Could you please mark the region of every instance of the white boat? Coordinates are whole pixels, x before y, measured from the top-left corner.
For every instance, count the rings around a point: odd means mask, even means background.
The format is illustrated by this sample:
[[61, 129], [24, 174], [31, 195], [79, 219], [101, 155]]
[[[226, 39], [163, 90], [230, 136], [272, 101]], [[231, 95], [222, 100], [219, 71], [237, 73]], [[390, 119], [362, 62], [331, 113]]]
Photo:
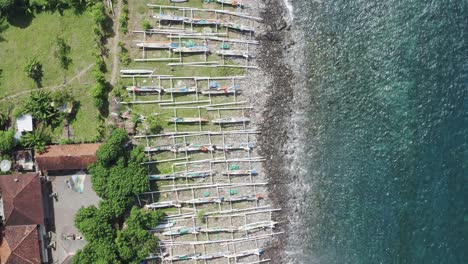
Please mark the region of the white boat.
[[225, 202], [235, 202], [252, 201], [257, 201], [264, 198], [260, 195], [249, 195], [245, 196], [239, 196], [237, 197], [233, 196], [225, 198], [224, 199]]
[[184, 123], [188, 124], [193, 123], [204, 123], [208, 122], [208, 119], [202, 118], [184, 118], [175, 117], [167, 119], [168, 122], [173, 123]]
[[155, 175], [148, 175], [148, 180], [173, 180], [177, 177], [173, 174], [159, 174]]
[[172, 227], [177, 223], [174, 221], [169, 221], [171, 222], [166, 222], [159, 224], [153, 228], [150, 229], [150, 231], [156, 232], [161, 231]]
[[182, 87], [178, 88], [169, 88], [163, 89], [164, 93], [181, 94], [186, 94], [193, 93], [197, 92], [197, 91], [196, 87]]
[[249, 118], [241, 117], [227, 117], [225, 118], [221, 118], [212, 120], [212, 123], [215, 124], [233, 124], [246, 123], [250, 122], [250, 120]]
[[190, 260], [195, 260], [202, 255], [200, 253], [196, 253], [194, 254], [180, 255], [164, 257], [163, 260], [170, 261]]
[[151, 74], [155, 71], [152, 70], [136, 69], [122, 69], [124, 70], [120, 70], [120, 74], [125, 75], [136, 75], [138, 74], [147, 75]]
[[199, 198], [191, 199], [186, 201], [182, 201], [179, 203], [186, 204], [199, 204], [214, 203], [218, 203], [218, 204], [223, 202], [224, 198], [225, 197], [202, 197], [204, 198]]
[[256, 229], [273, 228], [274, 228], [277, 223], [278, 222], [270, 221], [261, 221], [259, 222], [252, 223], [245, 225], [241, 226], [237, 229], [240, 231], [251, 231]]
[[261, 248], [257, 248], [259, 249], [247, 250], [234, 253], [229, 253], [224, 255], [224, 257], [229, 258], [239, 258], [248, 256], [253, 255], [261, 256], [260, 255], [265, 251]]
[[188, 19], [184, 20], [185, 23], [199, 25], [221, 25], [221, 21], [220, 20], [210, 19], [202, 19], [192, 18], [194, 19], [186, 18]]
[[200, 227], [186, 228], [188, 227], [183, 227], [173, 230], [169, 230], [162, 233], [162, 235], [167, 236], [179, 236], [189, 234], [198, 234], [200, 229]]
[[146, 205], [145, 204], [145, 208], [150, 209], [158, 209], [162, 208], [177, 207], [181, 207], [181, 205], [180, 204], [173, 201], [162, 201], [164, 202], [159, 202], [153, 203]]
[[140, 48], [155, 49], [168, 49], [177, 47], [177, 43], [165, 42], [138, 42], [140, 43], [136, 43], [136, 46]]
[[181, 53], [205, 53], [209, 51], [208, 47], [206, 46], [200, 45], [200, 46], [182, 47], [177, 47], [172, 49], [172, 52], [176, 53], [180, 52]]
[[250, 54], [246, 51], [242, 50], [228, 50], [222, 49], [217, 51], [216, 50], [216, 54], [220, 56], [233, 57], [239, 57], [250, 58], [254, 58], [255, 56]]
[[178, 16], [167, 14], [154, 14], [153, 17], [160, 20], [161, 21], [166, 21], [179, 22], [183, 22], [187, 19], [186, 17]]
[[190, 144], [185, 145], [187, 146], [175, 145], [171, 150], [171, 152], [177, 153], [181, 153], [190, 152], [188, 153], [195, 152], [203, 152], [214, 151], [214, 150], [213, 146], [209, 145]]
[[162, 87], [152, 86], [133, 86], [129, 87], [125, 87], [128, 92], [139, 93], [162, 93], [160, 92], [164, 89]]
[[228, 144], [220, 145], [222, 146], [216, 145], [214, 146], [215, 150], [223, 150], [227, 151], [234, 150], [242, 150], [251, 151], [254, 147], [255, 145], [252, 143], [241, 143], [239, 144]]
[[223, 26], [240, 31], [253, 32], [254, 30], [254, 28], [252, 27], [239, 24], [231, 22], [227, 22], [223, 23]]
[[228, 176], [251, 176], [249, 175], [255, 176], [259, 174], [255, 171], [257, 170], [230, 170], [232, 171], [227, 171], [222, 173], [223, 175]]
[[190, 171], [186, 172], [180, 172], [173, 174], [162, 174], [148, 175], [148, 179], [151, 180], [173, 180], [179, 178], [190, 178], [188, 179], [197, 178], [204, 178], [212, 175], [213, 173], [209, 171]]
[[174, 3], [179, 3], [188, 2], [188, 0], [169, 0]]
[[235, 0], [216, 0], [217, 3], [222, 4], [229, 5], [237, 7], [244, 7], [244, 5], [243, 1]]
[[167, 145], [163, 146], [147, 147], [145, 147], [144, 151], [147, 152], [160, 152], [169, 151], [171, 150], [173, 146], [171, 145]]

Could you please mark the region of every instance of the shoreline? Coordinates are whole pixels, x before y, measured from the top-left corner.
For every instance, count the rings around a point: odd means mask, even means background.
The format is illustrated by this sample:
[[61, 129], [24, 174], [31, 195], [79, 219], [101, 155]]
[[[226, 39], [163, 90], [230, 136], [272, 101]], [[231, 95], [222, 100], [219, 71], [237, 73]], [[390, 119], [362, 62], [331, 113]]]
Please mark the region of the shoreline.
[[[268, 183], [268, 195], [273, 208], [282, 208], [273, 214], [273, 220], [281, 223], [278, 228], [285, 233], [274, 238], [272, 243], [265, 251], [266, 258], [270, 258], [272, 263], [294, 263], [294, 256], [290, 256], [288, 249], [297, 236], [294, 231], [301, 225], [299, 216], [301, 205], [296, 194], [303, 185], [297, 169], [302, 163], [298, 158], [303, 150], [299, 147], [304, 137], [300, 124], [305, 121], [304, 110], [304, 104], [307, 100], [305, 85], [305, 74], [299, 74], [305, 70], [300, 68], [304, 59], [301, 53], [302, 33], [294, 28], [291, 7], [283, 0], [256, 1], [257, 6], [253, 9], [263, 20], [256, 36], [259, 41], [257, 64], [259, 68], [256, 72], [249, 72], [246, 82], [256, 89], [248, 94], [249, 101], [254, 106], [253, 119], [260, 133], [257, 137], [260, 155], [266, 158], [263, 169]], [[300, 97], [295, 94], [301, 93]], [[278, 8], [267, 8], [273, 6]]]

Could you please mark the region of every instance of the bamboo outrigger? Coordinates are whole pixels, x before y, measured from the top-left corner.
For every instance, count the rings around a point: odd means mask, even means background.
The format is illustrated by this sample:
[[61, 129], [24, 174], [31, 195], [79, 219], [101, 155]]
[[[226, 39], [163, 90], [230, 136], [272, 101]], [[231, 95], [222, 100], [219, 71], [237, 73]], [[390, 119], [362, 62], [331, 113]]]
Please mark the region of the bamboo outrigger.
[[161, 21], [181, 22], [184, 22], [187, 18], [185, 17], [172, 15], [170, 14], [159, 13], [161, 14], [157, 14], [153, 15], [153, 18], [159, 19]]
[[224, 255], [224, 257], [229, 258], [239, 258], [248, 256], [252, 255], [256, 255], [259, 256], [263, 254], [264, 250], [265, 249], [259, 248], [257, 248], [257, 249], [241, 251], [236, 253], [231, 253]]
[[230, 29], [238, 30], [239, 31], [250, 32], [254, 32], [254, 28], [252, 27], [239, 24], [232, 22], [225, 22], [221, 25]]
[[149, 180], [173, 180], [179, 178], [186, 178], [190, 179], [195, 178], [204, 178], [209, 176], [214, 175], [214, 173], [209, 171], [191, 171], [187, 172], [170, 174], [164, 174], [150, 175], [148, 176]]
[[233, 124], [246, 123], [250, 122], [250, 119], [245, 117], [224, 117], [226, 118], [221, 118], [212, 120], [212, 123], [215, 124], [222, 124], [220, 125]]

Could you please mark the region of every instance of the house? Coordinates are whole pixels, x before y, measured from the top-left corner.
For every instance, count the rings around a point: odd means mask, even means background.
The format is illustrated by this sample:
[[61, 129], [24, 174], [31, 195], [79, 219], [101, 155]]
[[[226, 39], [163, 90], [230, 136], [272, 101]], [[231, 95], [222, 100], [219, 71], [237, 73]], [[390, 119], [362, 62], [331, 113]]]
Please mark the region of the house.
[[29, 173], [25, 174], [20, 174], [4, 175], [0, 176], [0, 212], [2, 231], [0, 246], [0, 264], [27, 263], [43, 263], [49, 260], [46, 242], [46, 229], [45, 224], [46, 220], [44, 207], [43, 190], [43, 184], [38, 173]]
[[96, 161], [96, 152], [100, 145], [96, 143], [91, 144], [81, 144], [59, 145], [52, 145], [47, 147], [45, 152], [40, 154], [36, 154], [35, 158], [36, 162], [36, 169], [46, 175], [56, 173], [60, 173], [64, 171], [82, 170], [86, 170], [89, 164]]
[[28, 114], [25, 114], [17, 118], [16, 122], [16, 126], [15, 137], [18, 141], [20, 139], [24, 131], [25, 132], [32, 132], [33, 130], [33, 119], [32, 115]]

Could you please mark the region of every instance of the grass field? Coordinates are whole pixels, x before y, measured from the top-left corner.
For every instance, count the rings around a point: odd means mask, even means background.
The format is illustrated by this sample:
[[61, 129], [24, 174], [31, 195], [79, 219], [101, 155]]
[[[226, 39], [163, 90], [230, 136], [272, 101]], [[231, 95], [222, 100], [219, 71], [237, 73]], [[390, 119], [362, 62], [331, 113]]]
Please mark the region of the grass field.
[[[30, 58], [36, 57], [42, 64], [44, 75], [41, 83], [43, 88], [51, 91], [58, 89], [70, 89], [76, 100], [80, 101], [80, 107], [76, 117], [72, 124], [75, 139], [81, 141], [91, 140], [95, 136], [98, 123], [96, 116], [98, 112], [93, 105], [91, 96], [89, 94], [89, 88], [93, 82], [91, 75], [92, 66], [94, 62], [92, 52], [94, 45], [93, 23], [90, 15], [87, 11], [80, 15], [76, 14], [71, 10], [65, 10], [61, 16], [58, 12], [43, 12], [35, 14], [33, 18], [19, 17], [3, 25], [7, 27], [1, 34], [0, 47], [0, 69], [2, 69], [2, 76], [0, 80], [0, 100], [7, 96], [16, 96], [7, 100], [17, 106], [29, 95], [28, 91], [38, 89], [36, 83], [23, 72], [24, 66]], [[54, 56], [54, 40], [58, 37], [62, 37], [71, 48], [70, 56], [73, 61], [67, 72], [61, 68], [58, 60]], [[7, 104], [4, 99], [0, 104], [0, 111], [4, 111]], [[55, 132], [55, 141], [60, 139], [60, 131]], [[66, 82], [63, 88], [57, 87]]]

